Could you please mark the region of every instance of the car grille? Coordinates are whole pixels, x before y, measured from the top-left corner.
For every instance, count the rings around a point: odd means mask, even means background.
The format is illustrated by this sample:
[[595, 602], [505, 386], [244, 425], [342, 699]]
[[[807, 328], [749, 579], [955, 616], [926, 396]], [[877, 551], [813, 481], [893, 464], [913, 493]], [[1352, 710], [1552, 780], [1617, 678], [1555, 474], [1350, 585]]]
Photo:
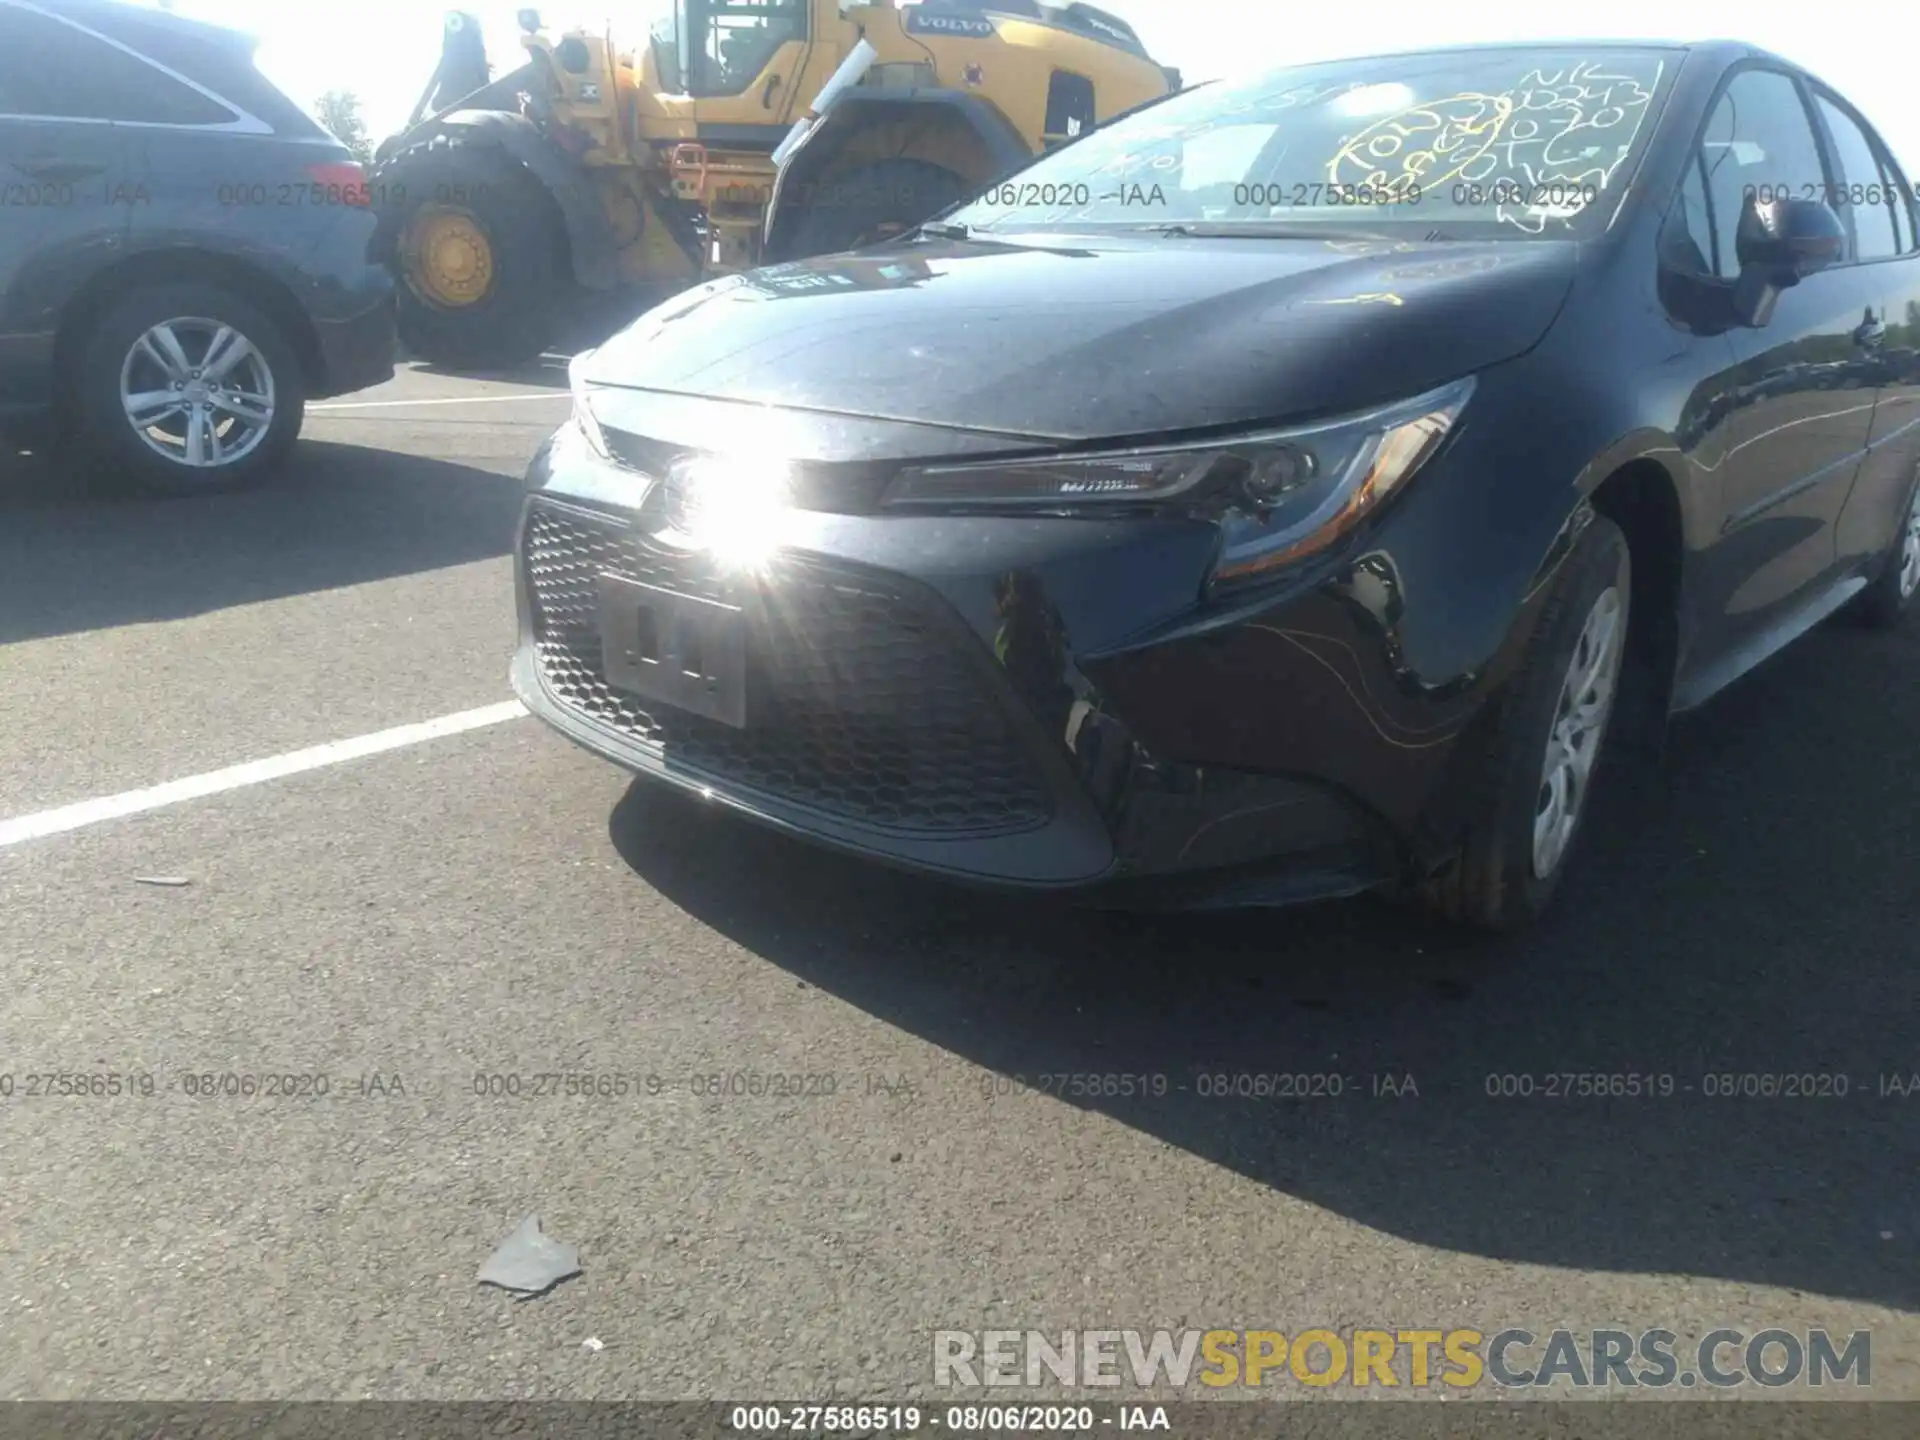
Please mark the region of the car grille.
[[597, 576], [603, 572], [716, 600], [729, 600], [729, 582], [697, 556], [657, 550], [621, 521], [536, 500], [529, 512], [522, 557], [531, 593], [534, 645], [545, 685], [563, 704], [656, 752], [673, 768], [725, 789], [745, 788], [872, 828], [921, 835], [1002, 834], [1035, 828], [1051, 818], [1051, 795], [1006, 718], [987, 692], [976, 662], [934, 623], [916, 614], [917, 603], [874, 581], [791, 560], [778, 561], [761, 590], [765, 603], [747, 603], [748, 725], [739, 729], [616, 689], [603, 678]]

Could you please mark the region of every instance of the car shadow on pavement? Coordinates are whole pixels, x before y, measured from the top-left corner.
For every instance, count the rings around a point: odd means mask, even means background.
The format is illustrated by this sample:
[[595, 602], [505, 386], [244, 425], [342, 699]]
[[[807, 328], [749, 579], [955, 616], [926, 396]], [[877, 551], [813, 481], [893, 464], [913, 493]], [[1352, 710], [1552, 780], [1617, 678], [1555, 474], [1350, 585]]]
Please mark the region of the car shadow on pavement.
[[567, 359], [542, 357], [519, 365], [496, 369], [472, 369], [447, 367], [424, 361], [411, 362], [410, 368], [416, 372], [441, 377], [472, 381], [501, 382], [564, 391], [570, 387]]
[[283, 471], [262, 488], [241, 493], [160, 500], [125, 496], [107, 478], [8, 450], [0, 462], [0, 644], [130, 624], [171, 620], [225, 608], [459, 565], [509, 554], [525, 493], [521, 479], [458, 463], [376, 448], [306, 440], [296, 448]]
[[[1525, 937], [1482, 938], [1374, 901], [1224, 916], [1129, 918], [959, 891], [819, 851], [636, 781], [614, 813], [609, 833], [630, 868], [673, 902], [787, 972], [1000, 1076], [1166, 1075], [1164, 1098], [1066, 1098], [1270, 1186], [1409, 1241], [1501, 1260], [1582, 1269], [1714, 1277], [1914, 1308], [1920, 1305], [1920, 1099], [1881, 1098], [1881, 1076], [1920, 1070], [1911, 1017], [1920, 1013], [1913, 879], [1920, 773], [1905, 763], [1920, 695], [1920, 630], [1893, 639], [1831, 629], [1807, 640], [1677, 727], [1662, 765], [1615, 770], [1553, 913]], [[1549, 1076], [1569, 1072], [1673, 1078], [1665, 1098], [1546, 1098]], [[1218, 1098], [1236, 1075], [1340, 1075], [1340, 1099]], [[1813, 1096], [1740, 1096], [1745, 1088], [1778, 1091], [1787, 1075], [1812, 1075]], [[1376, 1076], [1412, 1077], [1419, 1094], [1375, 1095]], [[1533, 1076], [1533, 1099], [1488, 1094], [1521, 1087]]]

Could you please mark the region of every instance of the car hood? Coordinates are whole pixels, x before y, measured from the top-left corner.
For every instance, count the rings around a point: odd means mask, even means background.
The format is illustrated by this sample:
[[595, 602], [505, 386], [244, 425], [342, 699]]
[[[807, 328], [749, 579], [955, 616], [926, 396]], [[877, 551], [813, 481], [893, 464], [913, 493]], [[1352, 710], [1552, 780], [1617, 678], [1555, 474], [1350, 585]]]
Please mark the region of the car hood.
[[712, 282], [657, 306], [580, 363], [586, 383], [1061, 442], [1154, 435], [1358, 408], [1415, 393], [1515, 356], [1536, 345], [1567, 296], [1577, 256], [1572, 242], [1530, 241], [1430, 244], [1279, 239], [1049, 236], [1029, 242], [926, 241], [772, 267]]

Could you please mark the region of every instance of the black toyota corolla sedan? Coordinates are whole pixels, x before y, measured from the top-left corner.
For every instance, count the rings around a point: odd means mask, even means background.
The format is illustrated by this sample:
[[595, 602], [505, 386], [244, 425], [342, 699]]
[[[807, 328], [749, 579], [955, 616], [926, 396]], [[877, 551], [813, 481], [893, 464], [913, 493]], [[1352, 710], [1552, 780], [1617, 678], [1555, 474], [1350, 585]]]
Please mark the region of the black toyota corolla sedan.
[[854, 254], [757, 270], [677, 297], [574, 365], [575, 415], [536, 460], [519, 549], [518, 694], [548, 723], [612, 761], [810, 839], [953, 879], [1196, 904], [1270, 903], [1383, 889], [1419, 894], [1454, 919], [1507, 929], [1538, 915], [1561, 876], [1608, 746], [1648, 738], [1833, 612], [1888, 626], [1920, 583], [1920, 274], [1914, 189], [1865, 117], [1814, 77], [1745, 45], [1570, 44], [1463, 48], [1306, 66], [1188, 91], [1081, 137], [912, 234]]

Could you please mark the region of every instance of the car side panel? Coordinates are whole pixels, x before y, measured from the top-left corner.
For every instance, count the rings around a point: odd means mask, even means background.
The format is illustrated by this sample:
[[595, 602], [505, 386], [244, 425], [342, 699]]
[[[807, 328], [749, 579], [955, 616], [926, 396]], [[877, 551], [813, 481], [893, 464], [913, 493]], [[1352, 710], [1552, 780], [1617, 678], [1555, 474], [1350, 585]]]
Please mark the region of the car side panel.
[[0, 408], [30, 410], [44, 407], [54, 398], [53, 356], [61, 306], [99, 271], [122, 260], [127, 252], [132, 219], [132, 178], [123, 130], [106, 122], [0, 118]]
[[305, 165], [337, 158], [330, 148], [279, 139], [147, 126], [129, 132], [128, 151], [149, 202], [134, 208], [130, 241], [135, 252], [189, 245], [237, 255], [293, 287], [304, 288], [301, 277], [312, 257], [349, 207], [337, 195], [329, 201], [306, 172]]
[[1870, 567], [1885, 553], [1907, 512], [1915, 485], [1920, 482], [1920, 257], [1879, 265], [1888, 284], [1886, 337], [1879, 356], [1881, 388], [1870, 447], [1836, 526], [1836, 545], [1841, 564], [1854, 569]]
[[1883, 170], [1877, 181], [1890, 181], [1897, 213], [1896, 230], [1902, 256], [1873, 266], [1882, 281], [1883, 335], [1875, 351], [1879, 395], [1869, 449], [1836, 526], [1836, 547], [1841, 564], [1851, 570], [1872, 571], [1889, 549], [1907, 516], [1915, 486], [1920, 483], [1920, 204], [1916, 204], [1914, 188], [1875, 135]]
[[1732, 332], [1738, 358], [1724, 479], [1725, 509], [1701, 582], [1714, 596], [1702, 615], [1715, 628], [1710, 644], [1732, 646], [1771, 626], [1833, 576], [1836, 566], [1835, 525], [1867, 449], [1879, 385], [1872, 352], [1854, 338], [1878, 322], [1883, 307], [1881, 266], [1848, 266], [1814, 275], [1782, 294], [1772, 321], [1763, 329]]

